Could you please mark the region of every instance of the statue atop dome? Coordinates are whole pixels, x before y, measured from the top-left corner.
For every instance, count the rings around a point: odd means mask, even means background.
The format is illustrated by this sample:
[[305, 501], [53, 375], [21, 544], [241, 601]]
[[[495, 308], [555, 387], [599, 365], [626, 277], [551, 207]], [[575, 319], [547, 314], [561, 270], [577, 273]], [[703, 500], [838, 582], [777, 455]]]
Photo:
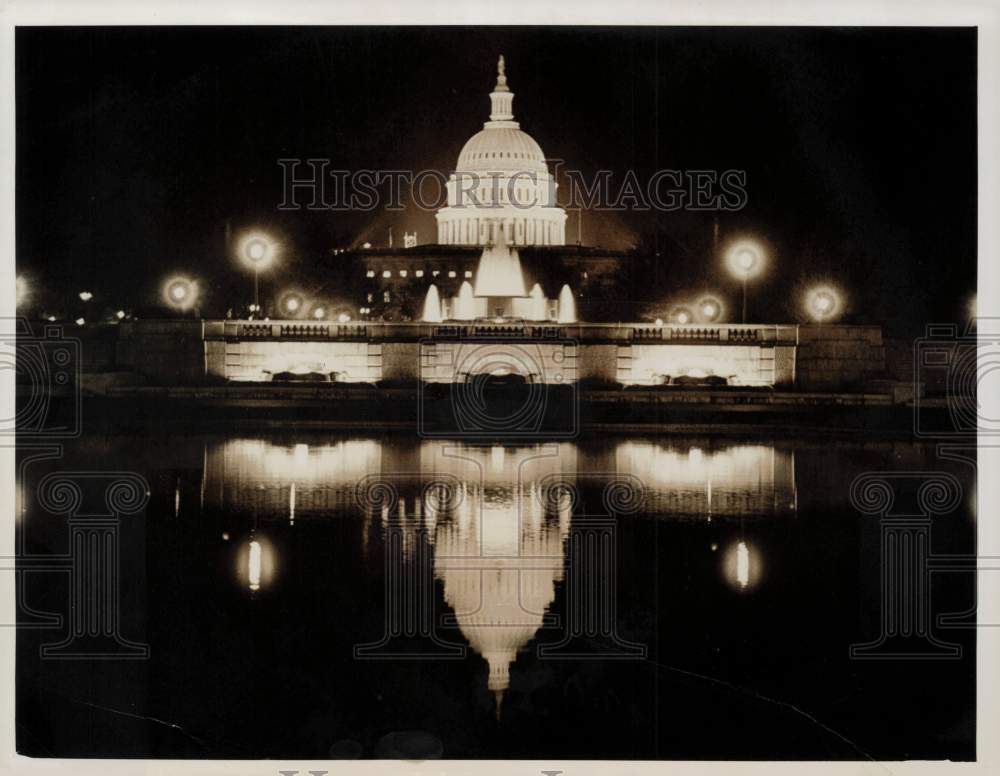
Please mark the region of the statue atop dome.
[[495, 91], [509, 91], [509, 89], [505, 72], [505, 58], [501, 53], [498, 60], [498, 76]]

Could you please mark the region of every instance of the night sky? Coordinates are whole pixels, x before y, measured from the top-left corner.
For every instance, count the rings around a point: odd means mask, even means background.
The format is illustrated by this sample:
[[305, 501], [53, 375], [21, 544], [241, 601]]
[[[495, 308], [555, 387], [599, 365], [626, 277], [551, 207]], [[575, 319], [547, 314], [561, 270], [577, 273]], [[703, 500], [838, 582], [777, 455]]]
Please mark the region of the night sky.
[[[341, 169], [452, 169], [462, 145], [486, 120], [498, 53], [506, 55], [516, 118], [550, 158], [587, 173], [609, 168], [618, 182], [630, 168], [643, 180], [659, 169], [746, 169], [749, 204], [742, 212], [719, 214], [722, 238], [747, 233], [764, 238], [772, 250], [770, 271], [752, 289], [755, 319], [788, 320], [795, 290], [816, 277], [833, 280], [850, 291], [850, 321], [884, 323], [892, 333], [919, 334], [927, 321], [964, 321], [976, 270], [976, 34], [972, 29], [566, 28], [149, 28], [19, 29], [16, 36], [17, 120], [17, 264], [31, 282], [37, 304], [69, 312], [68, 300], [85, 287], [111, 308], [151, 303], [164, 276], [182, 270], [205, 280], [207, 310], [216, 312], [247, 293], [248, 275], [225, 251], [225, 231], [264, 225], [280, 235], [285, 257], [268, 284], [316, 276], [333, 284], [344, 269], [329, 249], [370, 242], [384, 246], [390, 225], [398, 242], [405, 230], [417, 229], [422, 243], [436, 239], [433, 214], [411, 208], [401, 213], [281, 212], [281, 157], [325, 158]], [[712, 212], [585, 213], [582, 242], [616, 248], [638, 246], [658, 256], [648, 288], [666, 298], [687, 288], [735, 289], [711, 251]], [[575, 242], [577, 214], [569, 215], [566, 240]]]

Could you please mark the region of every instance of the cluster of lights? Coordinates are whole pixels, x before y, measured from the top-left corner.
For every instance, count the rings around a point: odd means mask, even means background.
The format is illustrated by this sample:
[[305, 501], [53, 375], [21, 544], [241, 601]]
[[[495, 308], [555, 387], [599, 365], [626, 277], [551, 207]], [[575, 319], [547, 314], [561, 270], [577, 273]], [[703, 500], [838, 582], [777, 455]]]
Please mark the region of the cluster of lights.
[[[698, 323], [712, 323], [719, 322], [723, 314], [724, 306], [718, 297], [714, 295], [706, 295], [691, 303], [679, 304], [671, 309], [667, 318], [671, 323], [683, 325]], [[656, 326], [660, 327], [664, 326], [664, 318], [656, 318]]]
[[[297, 318], [303, 316], [311, 317], [316, 320], [325, 320], [328, 316], [328, 310], [323, 303], [317, 300], [311, 301], [307, 300], [303, 294], [297, 291], [287, 291], [280, 297], [279, 308], [282, 314], [289, 318]], [[345, 311], [337, 314], [336, 318], [339, 323], [346, 323], [352, 320], [351, 315]], [[370, 308], [360, 308], [361, 315], [370, 312]]]

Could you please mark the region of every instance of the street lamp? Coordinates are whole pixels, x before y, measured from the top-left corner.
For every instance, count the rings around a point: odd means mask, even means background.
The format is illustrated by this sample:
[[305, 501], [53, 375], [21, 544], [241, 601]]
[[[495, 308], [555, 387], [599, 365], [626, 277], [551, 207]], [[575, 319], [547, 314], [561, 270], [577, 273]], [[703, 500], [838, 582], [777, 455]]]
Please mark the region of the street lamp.
[[261, 232], [250, 232], [242, 237], [239, 248], [239, 253], [245, 263], [252, 267], [254, 274], [254, 295], [253, 310], [259, 313], [261, 309], [259, 298], [259, 272], [267, 268], [274, 258], [277, 251], [277, 246], [269, 236]]
[[693, 319], [693, 316], [690, 310], [686, 307], [681, 306], [674, 309], [671, 313], [671, 319], [676, 323], [683, 325], [691, 323]]
[[279, 306], [282, 312], [289, 317], [297, 317], [305, 309], [305, 300], [298, 292], [288, 292], [281, 298]]
[[758, 274], [762, 271], [765, 260], [765, 254], [763, 249], [758, 243], [748, 240], [743, 240], [735, 243], [731, 246], [727, 254], [727, 263], [732, 274], [741, 280], [742, 290], [742, 322], [747, 323], [747, 283], [748, 279]]
[[841, 311], [843, 304], [841, 296], [837, 290], [828, 286], [818, 286], [807, 290], [805, 298], [805, 304], [808, 315], [819, 324], [830, 320], [837, 316]]
[[165, 282], [163, 288], [163, 297], [166, 304], [170, 307], [180, 310], [187, 310], [194, 306], [198, 295], [197, 283], [185, 277], [175, 276]]
[[715, 322], [720, 318], [723, 310], [722, 304], [715, 296], [705, 296], [698, 302], [697, 309], [703, 320], [710, 323]]
[[318, 320], [324, 319], [326, 313], [324, 307], [316, 307], [313, 311], [313, 317]]

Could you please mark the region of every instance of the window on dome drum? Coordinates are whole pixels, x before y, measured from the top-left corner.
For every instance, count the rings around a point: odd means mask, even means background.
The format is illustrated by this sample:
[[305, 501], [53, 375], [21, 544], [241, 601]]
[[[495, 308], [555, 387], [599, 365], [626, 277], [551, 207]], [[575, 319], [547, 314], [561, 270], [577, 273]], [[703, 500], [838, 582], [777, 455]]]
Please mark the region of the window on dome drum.
[[383, 278], [390, 278], [392, 273], [388, 270], [384, 270], [382, 274]]
[[408, 271], [406, 270], [400, 270], [399, 272], [399, 276], [405, 279], [408, 275]]
[[368, 270], [366, 274], [367, 278], [373, 278], [375, 275], [375, 271], [373, 270]]
[[432, 277], [438, 277], [440, 273], [440, 271], [438, 270], [433, 270], [432, 273]]
[[424, 275], [424, 271], [422, 270], [416, 270], [415, 275], [418, 278], [422, 278]]
[[473, 273], [469, 270], [466, 270], [464, 274], [464, 277], [467, 278], [471, 278]]
[[456, 273], [454, 270], [450, 270], [448, 273], [448, 277], [450, 278], [454, 278], [456, 277]]
[[391, 300], [391, 295], [389, 291], [385, 291], [383, 295], [383, 299], [385, 303], [389, 303]]

